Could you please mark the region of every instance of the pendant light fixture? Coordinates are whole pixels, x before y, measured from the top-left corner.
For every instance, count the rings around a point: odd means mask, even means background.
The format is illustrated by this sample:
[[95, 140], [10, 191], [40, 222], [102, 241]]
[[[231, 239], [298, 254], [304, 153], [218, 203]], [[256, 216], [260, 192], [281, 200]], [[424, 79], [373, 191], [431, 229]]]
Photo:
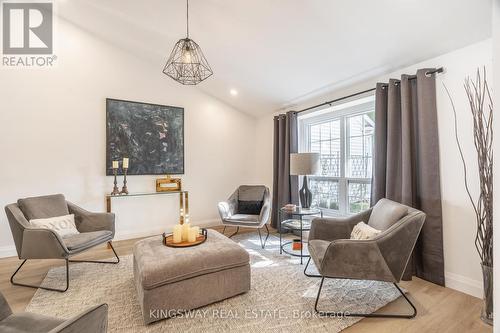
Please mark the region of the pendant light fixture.
[[186, 5], [187, 13], [186, 18], [187, 34], [186, 38], [180, 40], [176, 43], [164, 68], [163, 73], [169, 76], [176, 81], [185, 85], [195, 85], [206, 79], [213, 74], [213, 72], [209, 65], [198, 44], [189, 38], [189, 0], [186, 0]]

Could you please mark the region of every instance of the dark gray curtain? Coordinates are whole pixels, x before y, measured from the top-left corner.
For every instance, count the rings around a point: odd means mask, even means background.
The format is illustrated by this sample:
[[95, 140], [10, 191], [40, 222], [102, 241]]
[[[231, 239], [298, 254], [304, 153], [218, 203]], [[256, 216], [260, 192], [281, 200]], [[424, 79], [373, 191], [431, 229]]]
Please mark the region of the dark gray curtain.
[[285, 114], [281, 114], [274, 117], [274, 143], [273, 166], [273, 198], [271, 223], [274, 228], [278, 228], [278, 209], [284, 205], [290, 203], [298, 204], [298, 176], [290, 176], [290, 153], [296, 153], [298, 149], [297, 116], [296, 112], [290, 111]]
[[372, 187], [372, 205], [384, 197], [419, 209], [426, 213], [427, 217], [403, 279], [410, 279], [414, 275], [440, 285], [444, 285], [444, 272], [441, 195], [440, 184], [438, 132], [436, 100], [436, 88], [434, 75], [427, 76], [425, 73], [433, 69], [419, 69], [416, 76], [403, 75], [400, 80], [391, 79], [388, 84], [377, 83], [376, 96], [374, 171]]

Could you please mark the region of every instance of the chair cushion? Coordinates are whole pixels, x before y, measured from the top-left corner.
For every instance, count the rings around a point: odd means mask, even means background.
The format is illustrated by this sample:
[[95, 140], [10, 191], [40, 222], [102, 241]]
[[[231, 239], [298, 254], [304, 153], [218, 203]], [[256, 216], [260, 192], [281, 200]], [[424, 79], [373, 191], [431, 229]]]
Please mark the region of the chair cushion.
[[261, 185], [243, 185], [238, 188], [238, 200], [245, 201], [263, 201], [265, 192], [266, 191], [266, 187]]
[[229, 218], [225, 219], [225, 222], [240, 223], [259, 223], [259, 215], [243, 214], [234, 214]]
[[380, 199], [373, 208], [368, 222], [368, 225], [377, 230], [385, 231], [408, 213], [408, 208], [402, 204], [386, 199]]
[[245, 201], [239, 200], [238, 203], [238, 214], [242, 214], [259, 215], [262, 209], [263, 203], [263, 201]]
[[75, 251], [88, 248], [105, 242], [112, 239], [112, 231], [101, 231], [87, 232], [81, 233], [63, 238], [63, 242], [70, 251]]
[[37, 219], [48, 218], [67, 215], [69, 214], [68, 207], [64, 195], [60, 194], [55, 194], [57, 195], [53, 195], [34, 197], [26, 198], [18, 200], [18, 205], [21, 210], [28, 221], [33, 219]]
[[60, 319], [27, 312], [22, 312], [10, 316], [2, 321], [0, 321], [0, 332], [5, 333], [27, 333], [48, 332], [64, 322], [64, 320]]

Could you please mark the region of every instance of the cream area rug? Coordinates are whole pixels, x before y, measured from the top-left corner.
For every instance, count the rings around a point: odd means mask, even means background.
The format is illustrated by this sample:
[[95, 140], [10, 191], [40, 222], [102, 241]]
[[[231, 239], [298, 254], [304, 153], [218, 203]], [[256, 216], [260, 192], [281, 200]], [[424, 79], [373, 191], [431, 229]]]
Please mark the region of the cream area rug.
[[[334, 318], [318, 317], [314, 311], [315, 298], [319, 285], [320, 279], [306, 277], [303, 273], [304, 266], [295, 258], [279, 254], [279, 239], [271, 235], [265, 250], [261, 249], [259, 239], [255, 233], [241, 234], [233, 238], [251, 254], [252, 287], [248, 293], [189, 312], [184, 315], [144, 326], [133, 281], [132, 256], [123, 256], [119, 265], [84, 263], [70, 264], [70, 289], [64, 293], [51, 292], [39, 289], [27, 307], [26, 311], [67, 318], [91, 306], [102, 303], [109, 304], [109, 325], [108, 332], [282, 332], [338, 332], [356, 323], [361, 318]], [[321, 309], [357, 312], [372, 312], [397, 298], [399, 294], [392, 284], [373, 281], [359, 281], [327, 279], [323, 288], [320, 303]], [[50, 269], [43, 283], [44, 286], [58, 286], [64, 282], [64, 266]], [[185, 297], [189, 297], [188, 289]]]

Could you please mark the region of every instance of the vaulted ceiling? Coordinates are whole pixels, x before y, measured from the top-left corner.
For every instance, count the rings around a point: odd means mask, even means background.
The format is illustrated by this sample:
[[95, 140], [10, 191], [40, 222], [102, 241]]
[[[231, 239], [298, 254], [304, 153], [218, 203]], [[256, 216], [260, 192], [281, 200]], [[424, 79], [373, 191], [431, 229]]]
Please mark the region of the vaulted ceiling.
[[[236, 0], [190, 0], [190, 36], [200, 45], [214, 72], [213, 76], [192, 89], [199, 89], [245, 112], [255, 115], [271, 112], [304, 99], [321, 90], [364, 79], [375, 73], [388, 72], [491, 37], [491, 0]], [[185, 0], [68, 0], [58, 2], [59, 15], [86, 30], [148, 61], [161, 71], [175, 42], [185, 36]], [[238, 96], [232, 96], [229, 89], [237, 89]]]

